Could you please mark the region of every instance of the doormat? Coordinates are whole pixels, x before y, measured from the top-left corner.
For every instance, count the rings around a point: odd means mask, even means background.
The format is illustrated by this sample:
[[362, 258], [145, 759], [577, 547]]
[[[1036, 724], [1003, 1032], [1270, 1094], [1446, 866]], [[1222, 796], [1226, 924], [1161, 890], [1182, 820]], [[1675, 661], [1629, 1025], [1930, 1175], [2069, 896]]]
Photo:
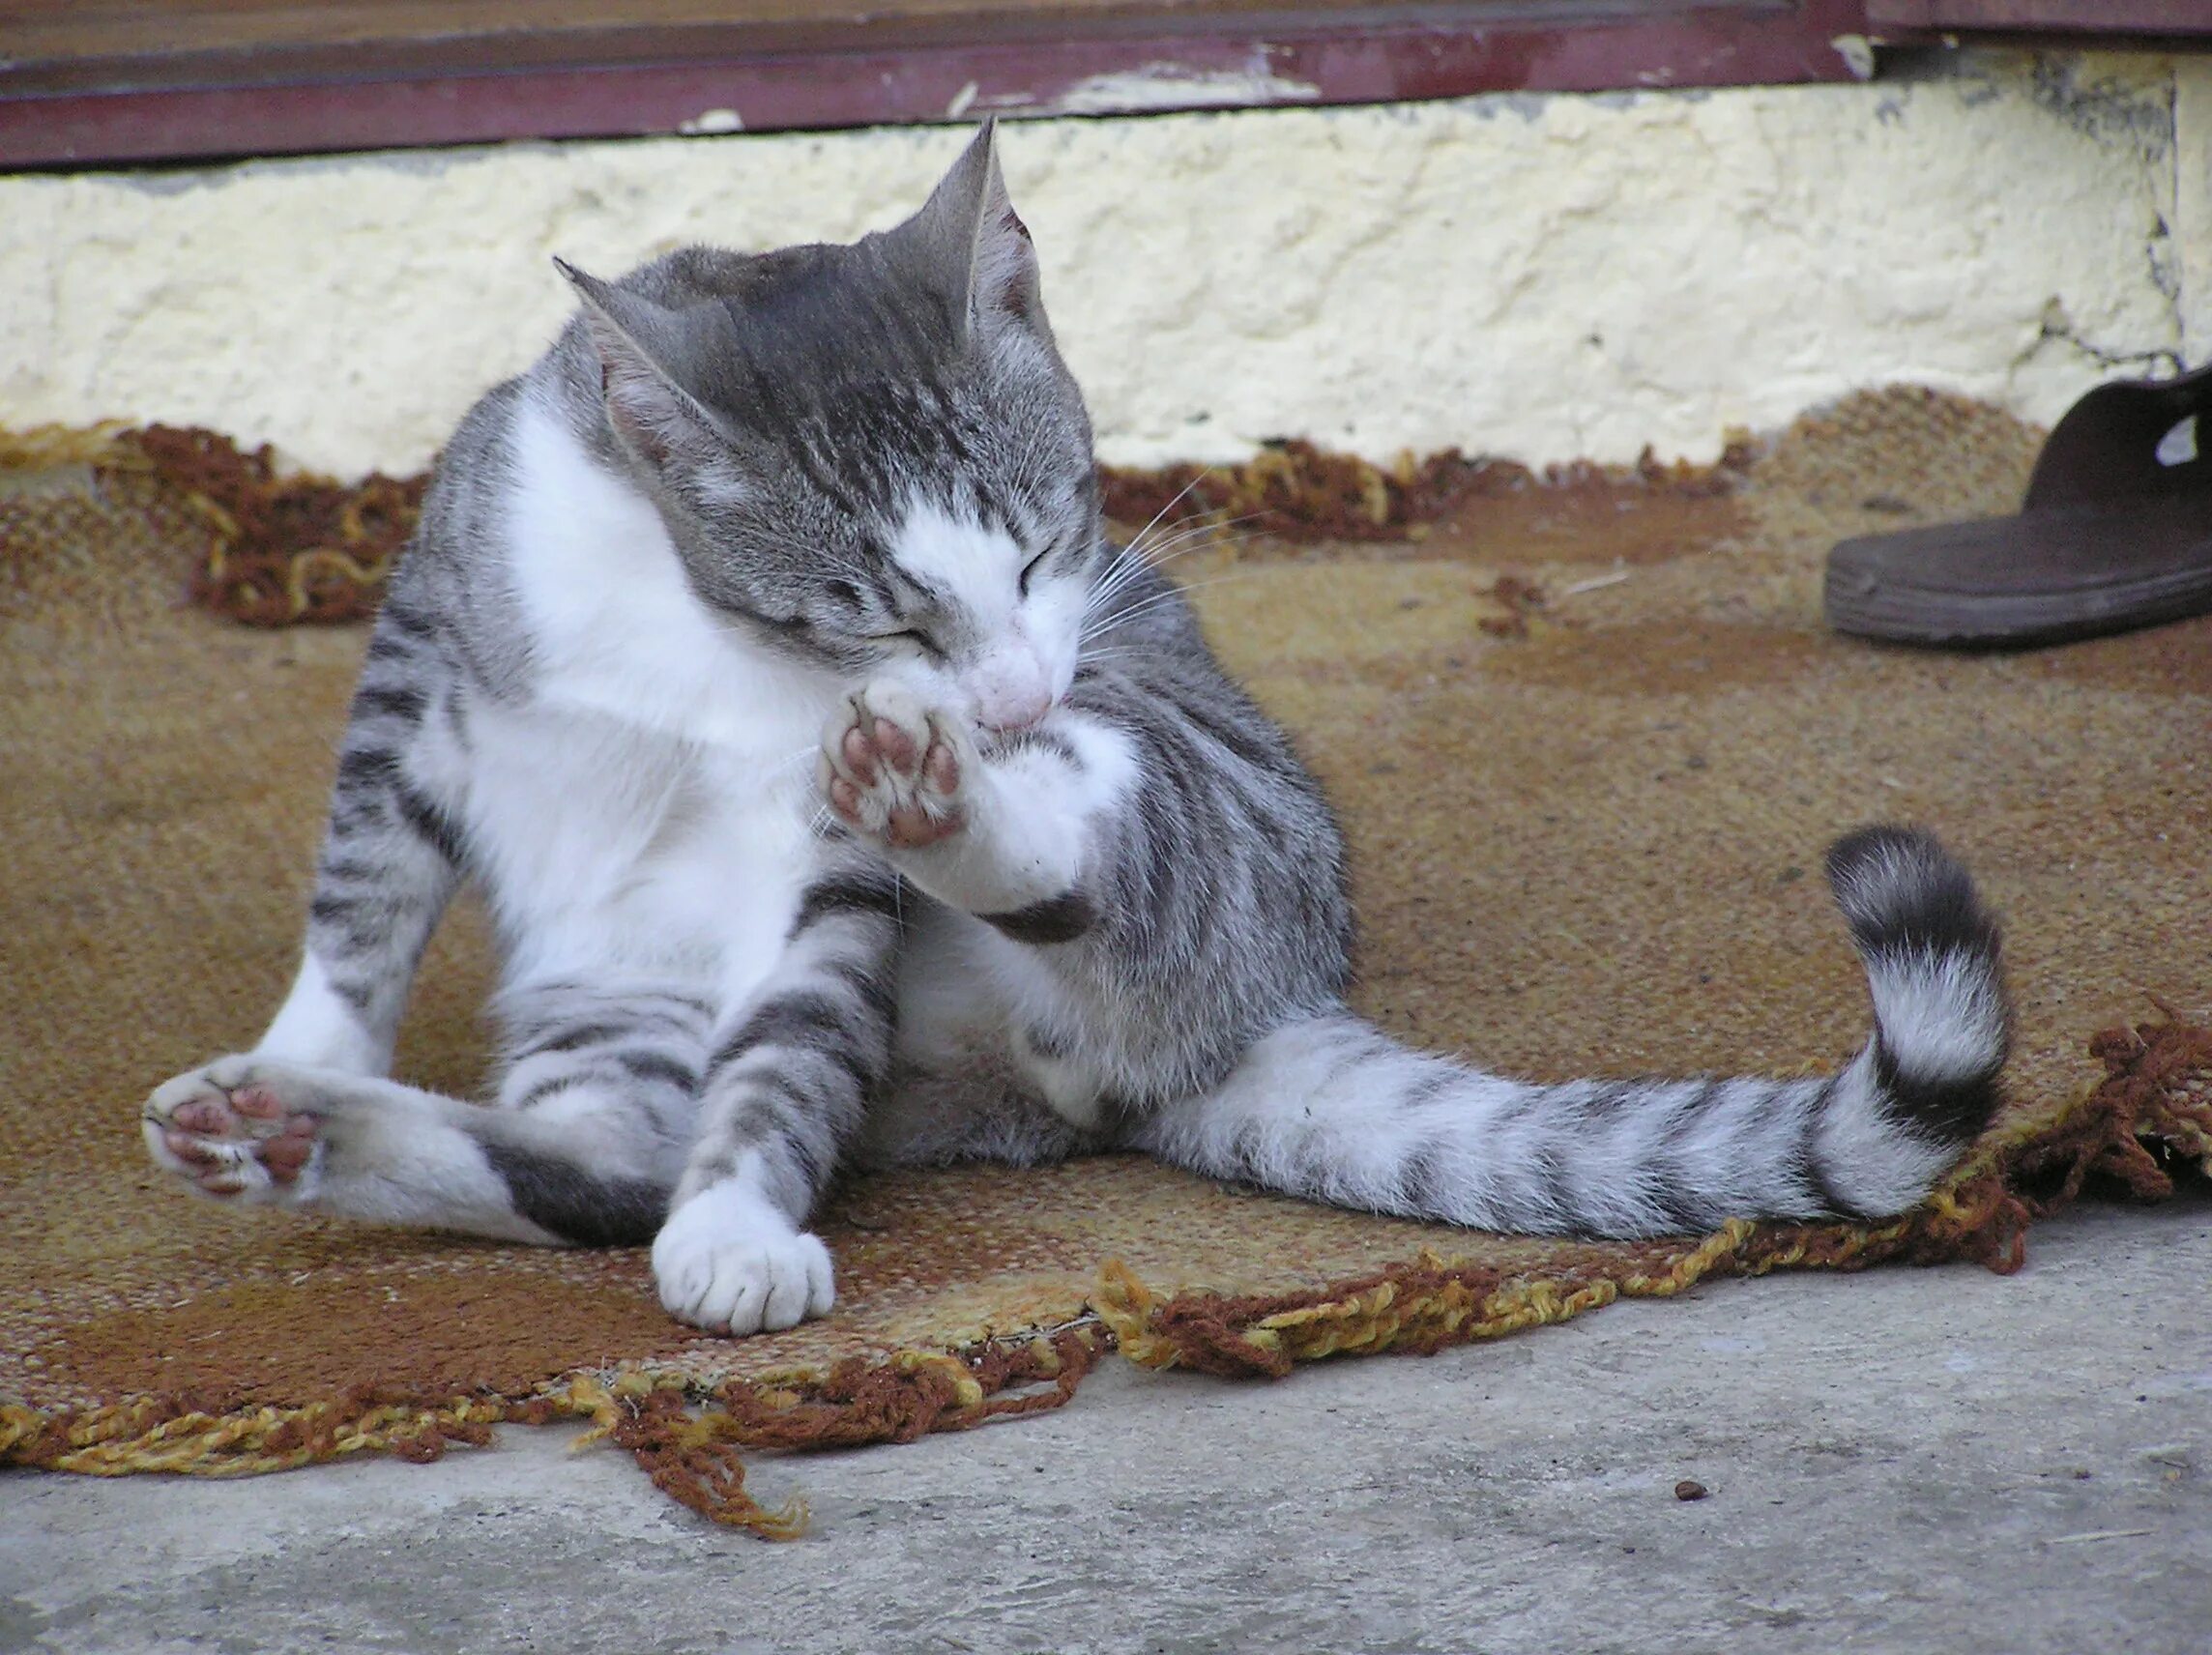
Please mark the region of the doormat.
[[[2018, 1267], [2030, 1222], [2084, 1190], [2154, 1200], [2212, 1147], [2212, 1052], [2201, 924], [2212, 788], [2195, 739], [2212, 709], [2212, 622], [2011, 657], [1920, 655], [1844, 642], [1819, 626], [1820, 559], [1843, 535], [2011, 508], [2037, 434], [1975, 403], [1906, 390], [1859, 396], [1714, 468], [1526, 469], [1454, 455], [1384, 468], [1288, 446], [1226, 473], [1108, 479], [1117, 514], [1183, 520], [1176, 563], [1230, 668], [1292, 729], [1347, 820], [1363, 934], [1358, 1005], [1400, 1036], [1528, 1075], [1797, 1070], [1833, 1063], [1864, 1038], [1864, 986], [1817, 868], [1830, 837], [1875, 818], [1927, 823], [1971, 864], [2005, 921], [2020, 1024], [2007, 1110], [1924, 1209], [1881, 1226], [1731, 1224], [1711, 1235], [1617, 1245], [1506, 1238], [1304, 1205], [1116, 1155], [1033, 1171], [972, 1168], [872, 1178], [839, 1190], [822, 1226], [840, 1266], [836, 1312], [790, 1332], [735, 1342], [686, 1330], [658, 1311], [642, 1250], [559, 1253], [218, 1208], [180, 1195], [143, 1160], [136, 1111], [160, 1079], [253, 1039], [289, 982], [334, 753], [383, 566], [420, 501], [419, 479], [299, 479], [206, 432], [42, 432], [0, 441], [0, 984], [11, 1034], [0, 1050], [0, 1462], [90, 1473], [251, 1474], [367, 1452], [427, 1460], [507, 1423], [580, 1418], [705, 1516], [776, 1537], [799, 1531], [801, 1508], [763, 1509], [744, 1491], [746, 1454], [909, 1438], [1062, 1404], [1103, 1355], [1228, 1375], [1277, 1375], [1321, 1356], [1431, 1350], [1559, 1321], [1624, 1296], [1672, 1295], [1713, 1277], [1900, 1261]], [[462, 909], [427, 958], [396, 1065], [409, 1080], [467, 1094], [482, 1080], [487, 946], [481, 916]]]

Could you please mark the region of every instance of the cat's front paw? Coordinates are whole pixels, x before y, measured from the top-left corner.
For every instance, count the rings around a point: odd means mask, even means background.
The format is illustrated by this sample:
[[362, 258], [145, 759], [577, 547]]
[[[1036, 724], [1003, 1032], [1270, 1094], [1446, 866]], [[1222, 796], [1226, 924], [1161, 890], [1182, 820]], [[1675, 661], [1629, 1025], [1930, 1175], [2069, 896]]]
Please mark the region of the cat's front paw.
[[318, 1137], [320, 1117], [306, 1107], [306, 1090], [289, 1070], [243, 1055], [223, 1058], [166, 1082], [153, 1092], [142, 1112], [142, 1134], [153, 1160], [201, 1194], [218, 1199], [262, 1203], [290, 1203], [301, 1198], [313, 1181], [321, 1147]]
[[819, 769], [822, 789], [830, 810], [849, 828], [894, 849], [918, 850], [951, 837], [967, 827], [964, 789], [976, 765], [974, 741], [962, 721], [952, 714], [926, 707], [914, 692], [893, 682], [879, 680], [850, 698], [847, 710], [825, 733]]
[[800, 1232], [735, 1179], [700, 1191], [677, 1208], [660, 1230], [652, 1248], [652, 1265], [662, 1304], [674, 1317], [709, 1330], [739, 1335], [784, 1329], [829, 1311], [834, 1299], [831, 1261], [826, 1246], [814, 1235]]

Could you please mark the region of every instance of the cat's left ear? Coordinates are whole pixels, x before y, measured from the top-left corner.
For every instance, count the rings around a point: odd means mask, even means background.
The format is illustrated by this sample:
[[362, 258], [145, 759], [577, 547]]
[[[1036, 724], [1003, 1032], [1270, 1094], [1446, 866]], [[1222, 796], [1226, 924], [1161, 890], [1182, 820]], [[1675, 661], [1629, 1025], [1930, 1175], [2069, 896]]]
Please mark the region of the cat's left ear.
[[921, 242], [963, 319], [964, 332], [971, 336], [1000, 320], [1017, 321], [1049, 337], [1051, 333], [1042, 308], [1038, 265], [1030, 233], [1010, 202], [997, 158], [995, 122], [988, 120], [906, 228]]
[[712, 325], [704, 308], [672, 312], [555, 258], [555, 264], [581, 300], [588, 334], [600, 365], [602, 394], [610, 425], [626, 447], [656, 471], [666, 472], [677, 459], [705, 465], [722, 450], [725, 435], [713, 416], [684, 386], [682, 364], [704, 358], [713, 342], [700, 334]]

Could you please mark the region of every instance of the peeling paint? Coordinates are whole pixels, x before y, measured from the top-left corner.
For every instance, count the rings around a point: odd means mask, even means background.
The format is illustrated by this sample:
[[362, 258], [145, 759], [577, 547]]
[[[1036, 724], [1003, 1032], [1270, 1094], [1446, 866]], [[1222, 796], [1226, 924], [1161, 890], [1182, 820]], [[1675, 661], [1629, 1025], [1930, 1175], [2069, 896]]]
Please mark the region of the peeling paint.
[[1017, 108], [1046, 114], [1079, 116], [1205, 108], [1231, 108], [1316, 102], [1321, 95], [1317, 85], [1276, 74], [1268, 66], [1264, 53], [1257, 51], [1241, 70], [1192, 70], [1171, 62], [1155, 62], [1138, 70], [1091, 75], [1054, 95], [1004, 94], [980, 99], [980, 105], [996, 108]]
[[718, 107], [704, 111], [698, 116], [681, 123], [678, 131], [685, 136], [724, 135], [742, 131], [743, 124], [737, 110], [725, 107]]
[[1872, 79], [1877, 69], [1873, 43], [1865, 35], [1848, 34], [1835, 37], [1829, 44], [1843, 60], [1853, 77], [1861, 82]]

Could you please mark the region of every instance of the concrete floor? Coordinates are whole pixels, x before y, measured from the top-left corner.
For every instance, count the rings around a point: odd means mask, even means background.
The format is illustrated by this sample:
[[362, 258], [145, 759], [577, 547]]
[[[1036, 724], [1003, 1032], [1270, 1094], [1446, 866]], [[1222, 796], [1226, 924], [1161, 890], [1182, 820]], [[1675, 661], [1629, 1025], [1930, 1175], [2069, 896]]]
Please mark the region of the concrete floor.
[[[812, 1537], [782, 1548], [714, 1530], [658, 1495], [617, 1452], [563, 1453], [573, 1432], [522, 1430], [429, 1467], [371, 1462], [235, 1483], [0, 1475], [0, 1649], [94, 1653], [201, 1650], [612, 1651], [1700, 1651], [2200, 1652], [2212, 1643], [2212, 1201], [2200, 1196], [2157, 1211], [2084, 1210], [2034, 1235], [2029, 1268], [2008, 1280], [1968, 1267], [1717, 1284], [1677, 1304], [1626, 1303], [1552, 1332], [1429, 1358], [1353, 1360], [1305, 1369], [1282, 1384], [1230, 1383], [1108, 1365], [1064, 1411], [918, 1443], [765, 1464], [754, 1478], [765, 1496], [802, 1487], [815, 1512]], [[1677, 1501], [1680, 1478], [1703, 1482], [1708, 1498]]]

